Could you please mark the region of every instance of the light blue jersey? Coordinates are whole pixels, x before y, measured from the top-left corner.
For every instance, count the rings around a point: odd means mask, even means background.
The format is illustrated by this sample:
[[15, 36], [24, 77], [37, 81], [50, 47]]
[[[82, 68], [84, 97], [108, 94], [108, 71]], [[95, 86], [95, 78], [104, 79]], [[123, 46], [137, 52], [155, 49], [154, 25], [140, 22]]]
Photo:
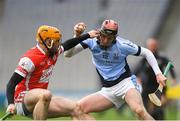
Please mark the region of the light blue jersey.
[[88, 39], [82, 42], [82, 46], [84, 44], [88, 46], [88, 47], [91, 51], [93, 56], [92, 57], [93, 64], [95, 65], [97, 69], [99, 74], [107, 81], [112, 81], [116, 80], [123, 74], [128, 71], [130, 72], [129, 67], [127, 63], [126, 58], [129, 55], [138, 55], [140, 52], [140, 47], [133, 43], [128, 40], [119, 37], [119, 36], [117, 37], [116, 38], [116, 42], [110, 47], [106, 49], [102, 49], [100, 45], [98, 43], [96, 38], [90, 39]]

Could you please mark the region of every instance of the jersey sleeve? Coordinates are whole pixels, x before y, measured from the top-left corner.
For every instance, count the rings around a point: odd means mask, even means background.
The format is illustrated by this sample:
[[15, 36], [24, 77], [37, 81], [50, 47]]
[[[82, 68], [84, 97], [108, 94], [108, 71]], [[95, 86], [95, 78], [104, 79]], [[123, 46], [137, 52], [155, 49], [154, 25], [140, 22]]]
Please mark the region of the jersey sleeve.
[[28, 74], [29, 73], [33, 72], [35, 68], [35, 66], [33, 62], [31, 61], [32, 60], [27, 57], [22, 57], [24, 58], [21, 58], [16, 69], [15, 68], [15, 72], [22, 76], [22, 77], [26, 77]]
[[64, 47], [62, 46], [60, 46], [58, 54], [60, 55], [61, 54], [64, 52]]
[[128, 55], [132, 55], [139, 56], [141, 52], [141, 47], [135, 44], [128, 40], [125, 41], [121, 43], [123, 44], [121, 45], [124, 50], [127, 50], [124, 52]]
[[72, 38], [68, 40], [63, 43], [62, 44], [62, 45], [64, 49], [64, 51], [68, 50], [74, 47], [78, 44], [87, 39], [91, 37], [90, 36], [87, 32], [87, 34], [84, 34], [78, 37]]
[[84, 49], [89, 48], [91, 48], [93, 46], [93, 42], [91, 38], [90, 38], [88, 39], [87, 39], [82, 42], [81, 43], [81, 44]]

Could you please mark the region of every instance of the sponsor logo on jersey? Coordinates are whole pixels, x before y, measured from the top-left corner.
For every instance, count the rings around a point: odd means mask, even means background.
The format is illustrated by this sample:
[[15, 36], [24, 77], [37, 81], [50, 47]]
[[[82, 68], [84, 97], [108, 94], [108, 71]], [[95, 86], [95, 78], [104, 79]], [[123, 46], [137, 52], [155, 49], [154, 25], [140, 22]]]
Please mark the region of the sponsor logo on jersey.
[[45, 70], [43, 70], [42, 77], [41, 75], [40, 82], [49, 82], [49, 80], [52, 74], [53, 68], [55, 66], [52, 65], [51, 67]]
[[119, 57], [118, 53], [113, 53], [113, 58], [114, 60], [118, 60], [119, 58]]

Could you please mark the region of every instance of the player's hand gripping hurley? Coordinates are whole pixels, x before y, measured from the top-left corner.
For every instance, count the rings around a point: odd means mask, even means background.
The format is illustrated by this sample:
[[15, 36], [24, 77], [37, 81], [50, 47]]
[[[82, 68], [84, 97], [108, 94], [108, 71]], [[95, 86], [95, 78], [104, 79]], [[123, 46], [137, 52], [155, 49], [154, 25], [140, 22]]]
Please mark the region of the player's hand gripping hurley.
[[5, 119], [12, 117], [15, 113], [16, 115], [16, 106], [14, 104], [10, 104], [7, 109], [6, 113], [0, 120], [0, 121], [7, 120]]
[[[159, 86], [157, 90], [155, 92], [148, 95], [151, 102], [155, 104], [157, 106], [161, 106], [162, 105], [161, 100], [162, 93], [163, 89], [163, 87], [160, 83]], [[174, 65], [170, 62], [168, 62], [168, 63], [163, 74], [165, 76], [167, 76], [168, 71], [169, 73], [170, 68], [174, 67], [172, 66]]]

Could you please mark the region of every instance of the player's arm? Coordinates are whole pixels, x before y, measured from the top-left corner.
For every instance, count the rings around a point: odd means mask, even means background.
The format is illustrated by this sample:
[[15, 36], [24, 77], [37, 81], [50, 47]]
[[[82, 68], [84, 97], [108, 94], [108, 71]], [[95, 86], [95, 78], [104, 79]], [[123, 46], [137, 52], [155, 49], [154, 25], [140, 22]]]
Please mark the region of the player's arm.
[[156, 76], [160, 74], [162, 75], [162, 74], [161, 70], [160, 70], [157, 62], [153, 54], [149, 49], [142, 47], [139, 46], [133, 43], [128, 40], [120, 40], [125, 42], [122, 43], [122, 48], [126, 49], [127, 51], [126, 55], [127, 53], [127, 55], [132, 54], [130, 55], [140, 56], [138, 55], [144, 56], [150, 65], [153, 69], [153, 70], [156, 75]]
[[23, 80], [24, 77], [23, 77], [15, 72], [14, 72], [7, 85], [6, 89], [6, 93], [8, 104], [7, 112], [9, 112], [13, 114], [15, 113], [14, 97], [15, 89], [16, 85]]
[[156, 76], [156, 78], [159, 84], [162, 84], [160, 85], [165, 86], [165, 82], [166, 78], [162, 73], [158, 65], [157, 61], [154, 56], [152, 52], [149, 50], [145, 48], [141, 47], [141, 50], [140, 55], [145, 57], [148, 62], [152, 68]]
[[88, 39], [89, 37], [90, 39], [90, 35], [87, 33], [88, 34], [84, 34], [78, 37], [73, 38], [68, 40], [63, 43], [62, 44], [62, 45], [64, 49], [64, 51], [68, 50], [72, 48], [84, 40]]
[[69, 58], [70, 57], [74, 56], [75, 55], [85, 49], [83, 47], [81, 44], [79, 44], [74, 47], [64, 52], [64, 56]]
[[22, 57], [24, 58], [21, 58], [17, 67], [15, 70], [15, 71], [9, 81], [7, 85], [6, 93], [8, 102], [9, 106], [8, 104], [7, 112], [13, 113], [14, 115], [15, 111], [14, 98], [15, 89], [17, 84], [21, 82], [28, 74], [28, 73], [32, 72], [35, 68], [34, 64], [31, 60], [31, 59], [27, 57]]
[[163, 86], [165, 86], [165, 82], [166, 78], [162, 73], [158, 65], [157, 61], [154, 56], [152, 52], [150, 50], [143, 47], [138, 46], [135, 44], [127, 40], [124, 40], [123, 44], [122, 45], [123, 48], [127, 50], [126, 53], [127, 55], [131, 54], [137, 56], [142, 55], [140, 56], [144, 56], [149, 64], [152, 68], [156, 76], [157, 82]]
[[14, 72], [7, 85], [6, 93], [8, 102], [8, 104], [14, 104], [14, 94], [16, 85], [24, 79], [24, 77], [23, 77], [15, 72]]
[[81, 35], [81, 36], [70, 39], [63, 43], [62, 46], [64, 51], [68, 50], [72, 48], [83, 41], [84, 40], [88, 39], [89, 38], [93, 38], [99, 36], [99, 31], [95, 30], [92, 30], [90, 31], [86, 34]]

